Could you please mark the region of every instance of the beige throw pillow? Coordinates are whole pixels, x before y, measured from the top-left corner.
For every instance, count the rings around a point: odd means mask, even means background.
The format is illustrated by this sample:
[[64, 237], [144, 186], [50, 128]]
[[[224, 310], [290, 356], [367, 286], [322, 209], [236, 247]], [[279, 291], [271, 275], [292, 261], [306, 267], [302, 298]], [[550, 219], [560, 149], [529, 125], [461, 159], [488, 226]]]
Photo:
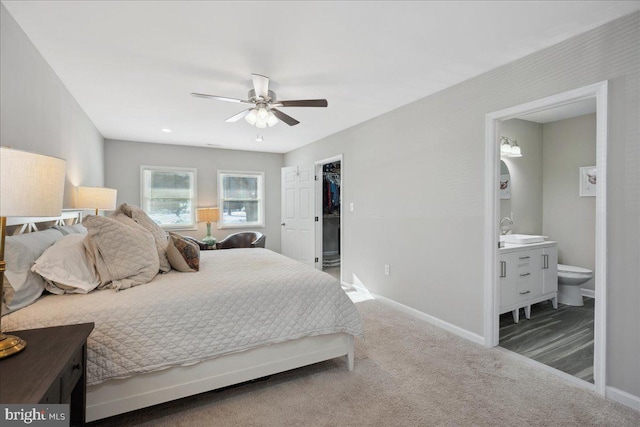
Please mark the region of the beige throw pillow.
[[167, 272], [171, 270], [171, 266], [166, 255], [166, 250], [168, 243], [167, 233], [140, 208], [136, 206], [129, 205], [125, 203], [120, 205], [114, 213], [113, 215], [117, 215], [119, 213], [123, 213], [148, 231], [153, 235], [158, 253], [160, 266], [160, 271]]
[[95, 264], [100, 280], [99, 289], [110, 288], [119, 290], [147, 283], [153, 279], [159, 270], [159, 260], [153, 235], [140, 227], [131, 227], [113, 218], [89, 215], [82, 221], [88, 231], [87, 238], [84, 242], [89, 256]]

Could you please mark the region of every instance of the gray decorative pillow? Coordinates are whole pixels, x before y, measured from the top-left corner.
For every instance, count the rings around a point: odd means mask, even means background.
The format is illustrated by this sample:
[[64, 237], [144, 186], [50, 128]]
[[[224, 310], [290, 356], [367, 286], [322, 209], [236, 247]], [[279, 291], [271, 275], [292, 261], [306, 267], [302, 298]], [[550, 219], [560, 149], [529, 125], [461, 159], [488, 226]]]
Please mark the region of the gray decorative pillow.
[[176, 233], [169, 233], [169, 243], [167, 247], [167, 256], [170, 263], [173, 268], [181, 272], [195, 272], [199, 270], [200, 249], [197, 244]]
[[2, 310], [3, 315], [31, 304], [39, 298], [45, 288], [45, 281], [41, 276], [31, 271], [32, 266], [47, 248], [63, 237], [60, 231], [52, 229], [13, 236], [7, 236], [5, 240], [5, 254], [6, 268], [4, 282], [4, 298]]
[[100, 279], [99, 289], [110, 288], [119, 290], [147, 283], [153, 279], [159, 270], [159, 261], [154, 239], [152, 234], [139, 226], [131, 227], [111, 217], [89, 215], [82, 221], [88, 231], [87, 237], [84, 241], [88, 254], [95, 265]]
[[128, 205], [126, 203], [119, 205], [113, 215], [117, 215], [118, 213], [122, 213], [129, 217], [148, 231], [151, 232], [155, 240], [160, 263], [160, 271], [167, 272], [171, 270], [171, 266], [166, 255], [166, 250], [168, 243], [167, 233], [156, 223], [140, 208], [136, 206]]
[[71, 225], [63, 225], [65, 226], [58, 225], [54, 225], [52, 228], [56, 229], [62, 233], [63, 235], [76, 234], [87, 234], [87, 231], [85, 227], [81, 224], [75, 224]]

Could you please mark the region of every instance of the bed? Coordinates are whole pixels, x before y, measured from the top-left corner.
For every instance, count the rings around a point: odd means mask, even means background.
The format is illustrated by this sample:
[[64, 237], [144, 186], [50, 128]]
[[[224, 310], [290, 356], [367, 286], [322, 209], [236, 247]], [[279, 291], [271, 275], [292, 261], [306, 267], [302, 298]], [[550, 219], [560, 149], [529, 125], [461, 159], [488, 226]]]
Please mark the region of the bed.
[[17, 330], [94, 321], [95, 328], [88, 341], [87, 378], [87, 422], [338, 357], [344, 356], [349, 370], [354, 368], [354, 338], [364, 334], [358, 312], [337, 281], [327, 274], [264, 248], [201, 251], [199, 272], [184, 273], [173, 270], [156, 276], [149, 283], [118, 291], [111, 289], [95, 290], [85, 294], [43, 294], [36, 302], [3, 316], [2, 330]]

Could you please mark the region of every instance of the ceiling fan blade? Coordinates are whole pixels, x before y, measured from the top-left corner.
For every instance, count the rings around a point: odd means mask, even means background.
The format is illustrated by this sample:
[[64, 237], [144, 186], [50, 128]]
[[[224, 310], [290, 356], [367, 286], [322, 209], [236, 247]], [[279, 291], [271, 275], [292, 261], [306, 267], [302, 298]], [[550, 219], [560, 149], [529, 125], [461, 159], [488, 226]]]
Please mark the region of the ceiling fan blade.
[[278, 101], [272, 104], [280, 107], [327, 107], [328, 103], [326, 99], [315, 99], [311, 100], [300, 100]]
[[274, 108], [271, 108], [270, 111], [272, 111], [277, 118], [290, 126], [294, 126], [301, 123], [292, 117]]
[[269, 78], [265, 76], [257, 74], [252, 74], [253, 85], [255, 91], [255, 95], [264, 99], [268, 97], [269, 82]]
[[214, 99], [229, 102], [253, 104], [250, 101], [233, 98], [219, 96], [197, 93], [191, 93], [192, 96], [197, 97]]
[[248, 114], [251, 109], [247, 109], [247, 110], [242, 111], [226, 119], [225, 122], [234, 122], [238, 121], [243, 118]]

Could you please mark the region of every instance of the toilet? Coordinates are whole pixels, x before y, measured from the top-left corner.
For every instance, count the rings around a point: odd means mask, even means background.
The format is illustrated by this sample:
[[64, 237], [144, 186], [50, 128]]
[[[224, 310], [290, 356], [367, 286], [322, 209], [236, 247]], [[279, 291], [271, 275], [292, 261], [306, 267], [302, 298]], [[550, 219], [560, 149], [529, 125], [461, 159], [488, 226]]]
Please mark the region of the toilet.
[[558, 264], [558, 302], [562, 304], [573, 306], [584, 306], [581, 290], [581, 285], [589, 280], [593, 277], [593, 273], [591, 270], [579, 267], [561, 264]]

